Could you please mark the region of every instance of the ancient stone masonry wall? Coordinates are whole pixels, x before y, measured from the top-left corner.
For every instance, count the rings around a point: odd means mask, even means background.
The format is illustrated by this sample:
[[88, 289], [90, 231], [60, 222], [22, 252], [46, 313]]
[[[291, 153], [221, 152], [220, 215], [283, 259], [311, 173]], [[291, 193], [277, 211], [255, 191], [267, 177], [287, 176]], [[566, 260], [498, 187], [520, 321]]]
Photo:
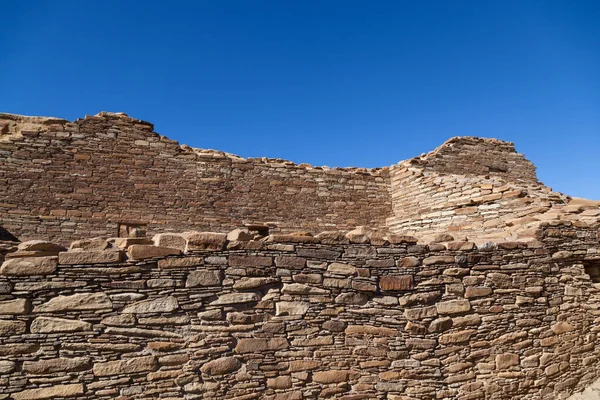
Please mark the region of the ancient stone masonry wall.
[[407, 161], [406, 165], [442, 174], [489, 176], [498, 177], [511, 182], [529, 184], [539, 183], [536, 174], [536, 169], [533, 163], [526, 159], [523, 154], [517, 153], [513, 143], [492, 139], [473, 137], [455, 137], [450, 139], [433, 151]]
[[[213, 233], [163, 234], [153, 239], [96, 239], [72, 243], [70, 250], [45, 242], [24, 242], [8, 252], [0, 270], [0, 397], [17, 400], [67, 398], [90, 399], [319, 399], [323, 398], [416, 400], [421, 399], [559, 399], [583, 388], [600, 375], [598, 360], [600, 349], [597, 340], [600, 293], [594, 281], [600, 275], [598, 227], [544, 224], [537, 232], [537, 240], [482, 245], [452, 241], [451, 235], [438, 236], [440, 243], [422, 244], [408, 236], [326, 233], [315, 236], [277, 235], [250, 241], [226, 241], [226, 235]], [[236, 232], [230, 239], [244, 239], [243, 232]]]
[[122, 224], [140, 226], [150, 233], [191, 230], [224, 230], [250, 223], [271, 223], [284, 231], [303, 229], [313, 230], [350, 229], [360, 225], [383, 226], [391, 211], [388, 169], [332, 169], [299, 165], [279, 159], [245, 159], [221, 152], [193, 149], [154, 133], [152, 124], [118, 114], [102, 113], [73, 122], [52, 118], [26, 117], [5, 114], [0, 115], [0, 226], [21, 240], [36, 238], [60, 241], [96, 236], [116, 236]]
[[438, 233], [448, 231], [482, 242], [498, 238], [521, 239], [523, 234], [530, 237], [531, 233], [521, 228], [529, 222], [555, 218], [554, 211], [567, 204], [568, 198], [540, 184], [516, 182], [495, 176], [475, 176], [471, 175], [443, 174], [405, 165], [398, 165], [390, 168], [393, 215], [386, 220], [390, 231], [417, 234], [421, 237], [433, 236]]

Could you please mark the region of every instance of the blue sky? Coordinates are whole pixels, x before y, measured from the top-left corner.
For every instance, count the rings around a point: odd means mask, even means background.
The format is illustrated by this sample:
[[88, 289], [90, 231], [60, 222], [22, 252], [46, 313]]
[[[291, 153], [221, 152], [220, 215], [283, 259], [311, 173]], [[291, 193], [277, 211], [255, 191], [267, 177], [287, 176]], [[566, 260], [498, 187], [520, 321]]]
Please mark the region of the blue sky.
[[576, 196], [600, 199], [600, 4], [597, 0], [375, 1], [110, 1], [47, 1], [9, 0], [2, 2], [2, 30], [0, 34], [0, 111], [32, 115], [47, 115], [73, 119], [102, 111], [120, 111], [154, 123], [157, 132], [195, 147], [219, 149], [245, 156], [269, 156], [328, 166], [386, 166], [431, 150], [453, 135], [494, 137], [515, 142], [518, 150], [537, 164], [539, 178], [552, 188]]

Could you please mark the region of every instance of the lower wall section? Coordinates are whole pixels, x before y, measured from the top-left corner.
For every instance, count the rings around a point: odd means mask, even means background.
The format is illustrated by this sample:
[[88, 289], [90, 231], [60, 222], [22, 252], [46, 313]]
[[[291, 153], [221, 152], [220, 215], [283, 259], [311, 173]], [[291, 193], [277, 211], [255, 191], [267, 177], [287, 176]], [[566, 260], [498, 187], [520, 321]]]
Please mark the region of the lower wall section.
[[345, 238], [332, 235], [320, 238], [286, 236], [260, 241], [226, 243], [221, 235], [198, 235], [193, 245], [216, 250], [190, 251], [181, 256], [174, 239], [171, 248], [132, 244], [137, 239], [116, 241], [112, 249], [93, 241], [77, 245], [100, 250], [71, 251], [48, 255], [59, 250], [47, 244], [28, 244], [15, 253], [8, 253], [0, 271], [0, 397], [18, 400], [66, 398], [93, 399], [349, 399], [557, 399], [581, 390], [598, 377], [595, 317], [598, 313], [598, 291], [585, 271], [599, 247], [596, 230], [564, 226], [543, 228], [538, 243], [503, 243], [478, 249], [466, 241], [417, 246], [410, 238], [395, 238], [395, 244], [348, 244]]

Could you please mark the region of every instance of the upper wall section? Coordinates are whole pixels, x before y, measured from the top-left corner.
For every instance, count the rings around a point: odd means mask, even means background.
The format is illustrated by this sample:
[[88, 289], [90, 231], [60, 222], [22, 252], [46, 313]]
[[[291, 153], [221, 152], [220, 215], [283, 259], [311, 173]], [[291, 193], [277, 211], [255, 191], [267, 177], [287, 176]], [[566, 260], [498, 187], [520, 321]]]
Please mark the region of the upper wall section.
[[510, 182], [533, 183], [538, 183], [535, 166], [521, 154], [516, 151], [513, 143], [492, 139], [472, 137], [455, 137], [450, 139], [433, 151], [403, 163], [404, 165], [415, 167], [440, 174], [471, 175], [498, 177]]
[[359, 225], [384, 226], [385, 220], [391, 213], [388, 169], [333, 169], [300, 165], [279, 159], [245, 159], [221, 152], [194, 149], [154, 133], [152, 124], [128, 117], [124, 114], [102, 113], [72, 122], [54, 118], [26, 117], [0, 113], [0, 226], [22, 240], [41, 238], [57, 241], [65, 241], [92, 236], [117, 236], [124, 225], [141, 225], [150, 233], [169, 231], [198, 230], [228, 231], [233, 226], [261, 223], [270, 223], [285, 231], [300, 229], [314, 230], [351, 229]]

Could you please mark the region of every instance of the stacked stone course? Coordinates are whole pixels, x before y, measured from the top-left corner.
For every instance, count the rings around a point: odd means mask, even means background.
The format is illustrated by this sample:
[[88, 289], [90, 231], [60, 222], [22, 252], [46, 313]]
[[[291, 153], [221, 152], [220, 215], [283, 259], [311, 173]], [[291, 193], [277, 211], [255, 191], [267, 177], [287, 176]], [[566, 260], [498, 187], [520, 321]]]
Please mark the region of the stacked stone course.
[[98, 399], [348, 399], [558, 399], [585, 388], [599, 376], [596, 319], [600, 292], [588, 273], [590, 264], [600, 261], [598, 227], [565, 222], [541, 225], [530, 242], [500, 242], [478, 245], [441, 234], [432, 244], [419, 244], [415, 237], [372, 233], [368, 231], [281, 234], [259, 237], [237, 230], [228, 235], [208, 232], [157, 235], [153, 240], [138, 238], [91, 239], [73, 242], [69, 250], [52, 242], [30, 241], [3, 251], [5, 260], [0, 269], [0, 397], [18, 400], [65, 398]]

